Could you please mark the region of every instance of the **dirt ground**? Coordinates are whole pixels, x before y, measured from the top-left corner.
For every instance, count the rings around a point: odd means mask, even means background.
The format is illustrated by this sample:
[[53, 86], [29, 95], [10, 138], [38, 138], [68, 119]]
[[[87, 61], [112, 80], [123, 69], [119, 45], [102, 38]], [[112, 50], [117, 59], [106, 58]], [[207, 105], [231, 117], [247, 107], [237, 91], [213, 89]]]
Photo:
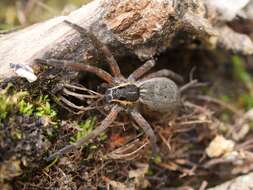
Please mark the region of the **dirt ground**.
[[[82, 85], [91, 90], [102, 92], [103, 86], [101, 80], [91, 74], [81, 73], [77, 78], [77, 74], [66, 70], [51, 68], [44, 68], [38, 73], [39, 79], [33, 83], [29, 83], [23, 79], [14, 79], [0, 82], [0, 189], [117, 189], [121, 190], [154, 189], [164, 190], [179, 189], [204, 189], [218, 185], [237, 176], [249, 173], [253, 168], [253, 143], [252, 139], [253, 103], [252, 56], [245, 56], [233, 54], [220, 49], [214, 50], [195, 49], [191, 50], [181, 47], [167, 51], [156, 57], [157, 63], [153, 71], [163, 68], [167, 68], [183, 76], [186, 85], [191, 79], [196, 79], [203, 84], [196, 88], [189, 89], [182, 94], [181, 98], [182, 102], [180, 108], [168, 117], [154, 116], [143, 113], [145, 117], [154, 130], [158, 140], [159, 153], [151, 160], [151, 151], [148, 139], [145, 135], [127, 115], [124, 111], [111, 126], [109, 130], [81, 148], [53, 161], [46, 161], [45, 158], [63, 147], [80, 139], [99, 125], [109, 111], [100, 104], [97, 108], [77, 115], [62, 107], [59, 103], [59, 98], [63, 93], [61, 84], [65, 83]], [[123, 73], [126, 77], [135, 69], [142, 64], [136, 57], [124, 57], [117, 61]], [[239, 23], [236, 21], [230, 24], [236, 30], [252, 35], [252, 22]], [[67, 97], [77, 105], [88, 106], [92, 100], [83, 101]], [[98, 66], [108, 70], [107, 65], [98, 63]]]

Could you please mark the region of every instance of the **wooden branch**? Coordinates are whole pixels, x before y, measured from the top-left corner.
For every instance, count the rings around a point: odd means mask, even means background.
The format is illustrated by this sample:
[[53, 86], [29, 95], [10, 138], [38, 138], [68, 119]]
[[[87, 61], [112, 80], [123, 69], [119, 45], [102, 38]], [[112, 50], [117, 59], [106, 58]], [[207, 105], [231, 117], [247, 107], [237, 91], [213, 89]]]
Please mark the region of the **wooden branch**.
[[[201, 0], [196, 1], [192, 0], [173, 1], [163, 0], [159, 1], [155, 0], [143, 0], [139, 1], [129, 0], [95, 0], [90, 3], [73, 12], [67, 16], [60, 16], [41, 23], [36, 24], [21, 30], [0, 37], [0, 79], [4, 79], [16, 75], [10, 64], [21, 64], [35, 67], [34, 60], [36, 58], [47, 57], [61, 59], [88, 59], [94, 57], [98, 57], [94, 53], [94, 49], [89, 39], [81, 39], [78, 33], [64, 23], [63, 20], [68, 20], [80, 25], [94, 33], [102, 42], [108, 45], [113, 52], [115, 56], [125, 56], [129, 54], [135, 54], [141, 59], [147, 59], [169, 48], [178, 46], [183, 44], [185, 46], [192, 43], [193, 39], [200, 39], [206, 47], [213, 47], [220, 46], [238, 52], [249, 54], [253, 53], [253, 44], [249, 37], [244, 35], [238, 36], [236, 32], [231, 31], [228, 39], [224, 33], [224, 25], [219, 24], [219, 27], [214, 24], [219, 20], [218, 15], [213, 7], [209, 7]], [[229, 39], [239, 39], [235, 48], [234, 43], [230, 43]], [[178, 37], [180, 33], [189, 40], [184, 39], [184, 41]], [[209, 15], [205, 19], [205, 15]]]

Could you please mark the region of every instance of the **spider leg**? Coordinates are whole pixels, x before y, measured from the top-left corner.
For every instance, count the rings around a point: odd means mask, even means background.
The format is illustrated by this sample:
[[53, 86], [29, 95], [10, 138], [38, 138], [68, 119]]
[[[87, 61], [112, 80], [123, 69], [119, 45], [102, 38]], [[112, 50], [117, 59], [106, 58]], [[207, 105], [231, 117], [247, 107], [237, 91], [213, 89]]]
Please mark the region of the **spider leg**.
[[179, 90], [181, 94], [190, 89], [193, 88], [203, 87], [208, 86], [208, 83], [200, 82], [199, 83], [197, 79], [193, 79], [195, 80], [192, 80], [181, 87], [180, 88]]
[[66, 60], [48, 59], [35, 59], [36, 62], [44, 64], [51, 66], [57, 67], [68, 68], [78, 72], [81, 71], [88, 72], [92, 73], [96, 75], [100, 78], [104, 80], [110, 84], [112, 83], [113, 79], [111, 75], [105, 71], [97, 67], [96, 67], [89, 65], [75, 63], [75, 61], [70, 60]]
[[80, 85], [79, 83], [77, 87], [77, 85], [65, 84], [64, 83], [64, 87], [76, 90], [80, 90], [88, 93], [94, 95], [98, 96], [96, 97], [102, 96], [103, 96], [103, 95], [99, 93], [89, 89], [85, 87]]
[[63, 93], [69, 96], [72, 96], [80, 100], [91, 99], [98, 99], [98, 98], [103, 96], [101, 95], [102, 96], [95, 95], [85, 94], [77, 93], [73, 91], [71, 91], [66, 88], [64, 88], [63, 91]]
[[141, 80], [145, 80], [158, 77], [167, 77], [171, 79], [177, 83], [182, 84], [184, 81], [183, 77], [176, 73], [170, 70], [166, 69], [162, 69], [160, 70], [159, 70], [155, 72], [149, 74], [141, 79], [139, 80], [143, 81]]
[[118, 114], [122, 109], [117, 105], [115, 105], [111, 110], [110, 112], [102, 122], [101, 125], [81, 139], [74, 143], [75, 144], [68, 145], [58, 151], [46, 158], [47, 161], [49, 161], [53, 159], [58, 158], [64, 154], [65, 154], [79, 148], [83, 145], [88, 141], [96, 137], [106, 130], [110, 125], [116, 118]]
[[[69, 111], [70, 111], [75, 114], [81, 114], [89, 110], [96, 109], [97, 106], [95, 104], [99, 102], [99, 101], [103, 99], [103, 95], [100, 94], [88, 89], [84, 87], [77, 86], [66, 84], [65, 83], [63, 90], [64, 95], [74, 97], [80, 100], [91, 100], [94, 102], [86, 106], [79, 106], [71, 102], [63, 96], [60, 96], [59, 101], [60, 99], [61, 105], [62, 106]], [[86, 94], [80, 93], [75, 92], [75, 90], [78, 90], [86, 92]], [[73, 111], [72, 109], [79, 110], [78, 112]], [[72, 90], [74, 91], [71, 91]]]
[[65, 23], [72, 27], [76, 30], [81, 34], [81, 38], [82, 36], [86, 36], [92, 40], [94, 47], [95, 47], [102, 52], [106, 59], [114, 76], [119, 77], [121, 77], [122, 76], [120, 70], [120, 69], [116, 61], [108, 47], [99, 41], [96, 36], [92, 33], [88, 31], [84, 28], [78, 25], [66, 20], [64, 20]]
[[155, 66], [155, 62], [152, 58], [151, 60], [149, 60], [143, 64], [143, 65], [138, 68], [130, 75], [129, 75], [128, 79], [131, 80], [136, 80], [140, 78], [141, 77], [153, 67]]
[[157, 153], [157, 143], [156, 145], [157, 140], [153, 130], [150, 125], [140, 113], [135, 110], [131, 110], [133, 111], [130, 111], [130, 113], [132, 117], [138, 125], [142, 128], [145, 133], [149, 138], [151, 144], [152, 150], [152, 157], [154, 158]]
[[[77, 115], [81, 114], [89, 110], [95, 109], [97, 107], [87, 106], [87, 107], [75, 105], [75, 104], [69, 101], [69, 100], [62, 96], [60, 96], [59, 99], [60, 102], [59, 103], [60, 105], [72, 113], [76, 114]], [[77, 112], [71, 109], [80, 110]]]

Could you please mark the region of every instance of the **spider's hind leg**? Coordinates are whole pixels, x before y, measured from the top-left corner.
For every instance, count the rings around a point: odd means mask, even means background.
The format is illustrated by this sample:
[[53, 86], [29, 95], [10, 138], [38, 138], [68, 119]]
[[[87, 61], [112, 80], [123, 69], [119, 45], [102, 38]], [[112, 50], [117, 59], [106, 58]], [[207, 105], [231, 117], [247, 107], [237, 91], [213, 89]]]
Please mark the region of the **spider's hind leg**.
[[158, 151], [157, 145], [156, 142], [157, 144], [157, 139], [151, 126], [150, 125], [141, 114], [137, 111], [134, 110], [130, 112], [130, 113], [132, 117], [138, 125], [142, 128], [145, 133], [149, 138], [151, 144], [152, 150], [152, 158], [156, 158], [155, 157]]
[[145, 76], [141, 79], [140, 79], [141, 81], [153, 78], [160, 77], [167, 77], [171, 79], [176, 82], [176, 83], [181, 84], [185, 81], [184, 80], [182, 76], [168, 69], [162, 69], [160, 70], [159, 70], [155, 72], [149, 74]]

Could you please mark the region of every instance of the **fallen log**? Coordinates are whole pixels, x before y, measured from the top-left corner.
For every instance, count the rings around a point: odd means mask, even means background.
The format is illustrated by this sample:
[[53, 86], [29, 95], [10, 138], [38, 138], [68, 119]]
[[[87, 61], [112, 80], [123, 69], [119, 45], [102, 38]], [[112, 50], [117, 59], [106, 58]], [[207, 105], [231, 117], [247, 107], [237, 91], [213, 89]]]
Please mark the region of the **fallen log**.
[[175, 48], [182, 45], [190, 47], [195, 47], [194, 42], [199, 41], [203, 44], [205, 48], [212, 48], [220, 46], [229, 50], [246, 54], [253, 54], [253, 44], [249, 37], [243, 34], [238, 34], [228, 27], [219, 13], [219, 6], [215, 7], [209, 0], [204, 1], [200, 0], [196, 1], [192, 0], [174, 1], [163, 0], [159, 1], [155, 0], [143, 0], [139, 1], [129, 0], [95, 0], [90, 3], [69, 14], [68, 16], [60, 16], [28, 27], [18, 31], [0, 36], [0, 79], [5, 79], [16, 75], [12, 65], [23, 65], [35, 67], [34, 59], [39, 58], [74, 59], [74, 60], [87, 59], [91, 59], [97, 57], [91, 42], [89, 39], [81, 39], [79, 34], [70, 27], [63, 23], [64, 20], [68, 20], [77, 24], [85, 28], [93, 33], [104, 43], [108, 45], [113, 52], [115, 56], [125, 56], [131, 54], [135, 54], [141, 59], [145, 60], [164, 51], [169, 48]]

